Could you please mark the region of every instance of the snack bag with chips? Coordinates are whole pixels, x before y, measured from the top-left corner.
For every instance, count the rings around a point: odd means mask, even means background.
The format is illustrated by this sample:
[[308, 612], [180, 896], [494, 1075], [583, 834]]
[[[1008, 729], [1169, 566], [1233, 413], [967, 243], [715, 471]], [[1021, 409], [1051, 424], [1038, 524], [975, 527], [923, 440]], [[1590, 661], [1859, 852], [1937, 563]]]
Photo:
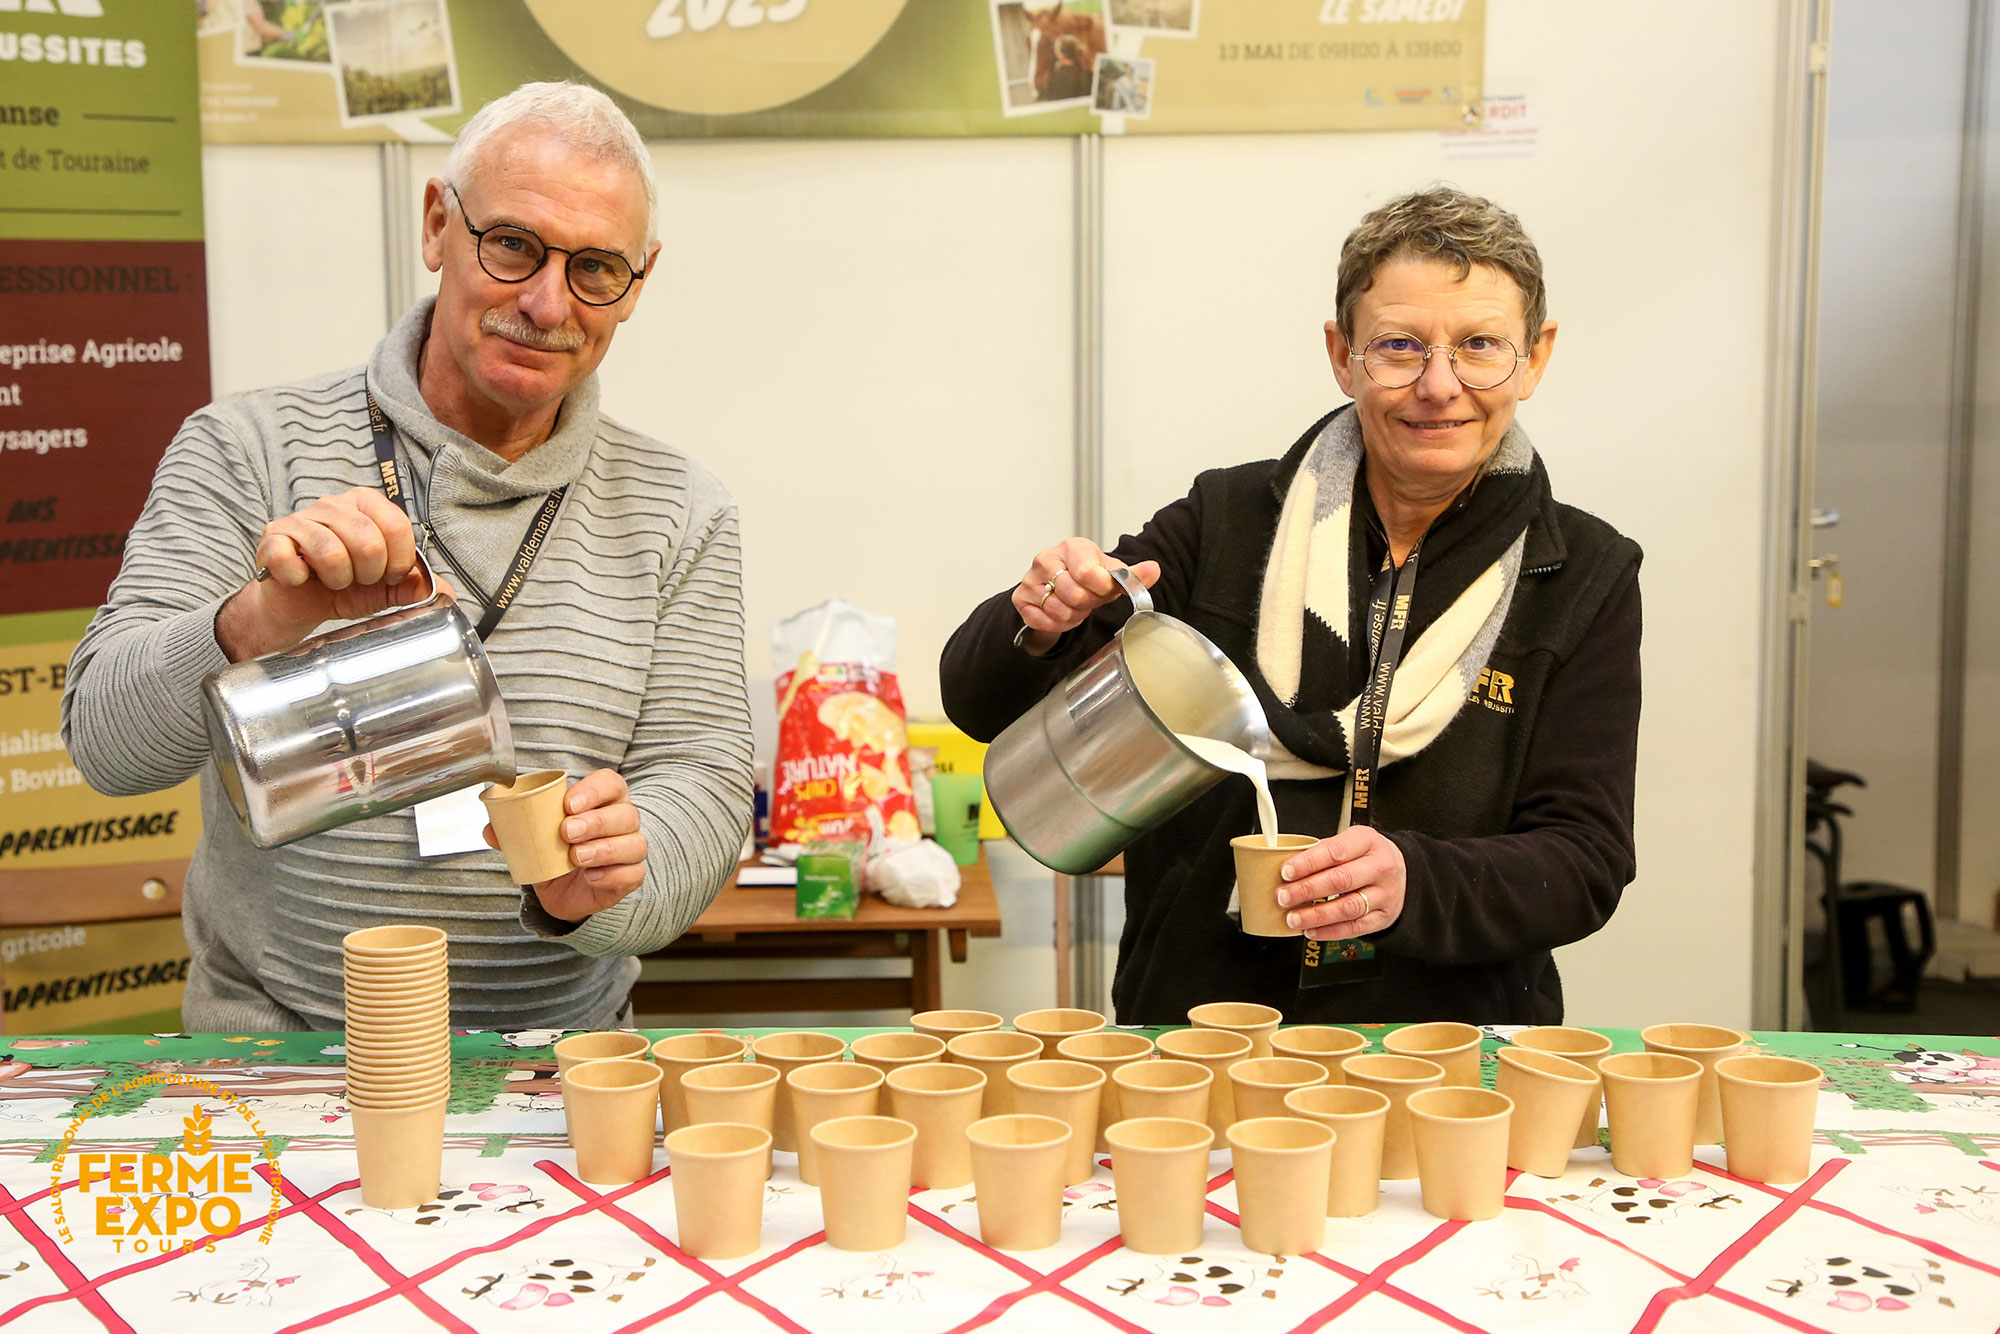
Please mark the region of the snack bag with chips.
[[772, 840], [779, 843], [871, 838], [870, 808], [879, 812], [884, 833], [891, 839], [917, 839], [920, 833], [908, 759], [904, 708], [894, 668], [896, 628], [892, 618], [873, 616], [837, 598], [773, 625], [772, 639], [778, 710], [777, 766], [771, 800]]

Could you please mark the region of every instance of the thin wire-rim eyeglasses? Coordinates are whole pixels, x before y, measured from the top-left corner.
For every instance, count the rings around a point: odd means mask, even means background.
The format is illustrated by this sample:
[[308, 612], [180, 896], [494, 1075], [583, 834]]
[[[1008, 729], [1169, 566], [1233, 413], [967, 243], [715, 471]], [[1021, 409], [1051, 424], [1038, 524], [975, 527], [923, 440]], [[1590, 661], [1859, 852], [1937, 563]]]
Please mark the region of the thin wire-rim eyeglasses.
[[[499, 223], [480, 230], [472, 225], [456, 186], [447, 184], [456, 201], [463, 224], [475, 240], [475, 254], [483, 271], [496, 281], [512, 284], [526, 282], [540, 272], [552, 252], [566, 254], [564, 269], [565, 283], [578, 300], [595, 307], [614, 306], [629, 293], [634, 284], [647, 276], [647, 270], [635, 269], [625, 257], [614, 251], [596, 247], [574, 250], [550, 245], [531, 229], [510, 223]], [[502, 232], [530, 239], [541, 248], [541, 255], [526, 273], [513, 278], [497, 272], [487, 260], [487, 236]], [[579, 261], [589, 262], [599, 257], [613, 262], [627, 274], [625, 283], [616, 294], [606, 299], [590, 297], [578, 285], [576, 266]]]
[[[1373, 338], [1363, 347], [1361, 359], [1364, 371], [1370, 379], [1385, 388], [1406, 388], [1419, 382], [1427, 371], [1430, 359], [1435, 352], [1445, 352], [1452, 372], [1465, 388], [1479, 390], [1498, 388], [1512, 378], [1521, 363], [1530, 359], [1502, 334], [1474, 333], [1454, 345], [1430, 345], [1414, 334], [1390, 330]], [[1504, 373], [1489, 383], [1475, 383], [1467, 378], [1459, 363], [1459, 355], [1465, 345], [1479, 339], [1492, 339], [1502, 344], [1513, 354]], [[1423, 347], [1423, 356], [1407, 379], [1385, 379], [1370, 362], [1379, 344], [1391, 339], [1405, 341]]]

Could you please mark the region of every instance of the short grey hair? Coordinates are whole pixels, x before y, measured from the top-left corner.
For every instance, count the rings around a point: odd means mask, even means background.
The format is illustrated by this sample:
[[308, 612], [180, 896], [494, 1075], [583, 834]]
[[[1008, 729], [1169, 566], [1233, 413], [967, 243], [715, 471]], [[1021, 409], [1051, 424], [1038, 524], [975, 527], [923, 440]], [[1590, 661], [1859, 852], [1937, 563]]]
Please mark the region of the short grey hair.
[[1462, 280], [1474, 265], [1486, 265], [1512, 278], [1521, 294], [1530, 346], [1535, 342], [1546, 315], [1547, 301], [1540, 255], [1516, 216], [1491, 201], [1444, 185], [1434, 185], [1390, 201], [1365, 216], [1342, 245], [1337, 282], [1337, 323], [1351, 343], [1357, 304], [1383, 266], [1397, 260], [1436, 260], [1455, 265]]
[[481, 157], [489, 142], [507, 132], [526, 126], [553, 132], [579, 153], [627, 167], [641, 180], [646, 201], [645, 247], [649, 249], [657, 238], [657, 189], [651, 156], [641, 135], [620, 107], [600, 89], [571, 81], [527, 83], [483, 106], [461, 129], [443, 167], [442, 178], [461, 194], [483, 168]]

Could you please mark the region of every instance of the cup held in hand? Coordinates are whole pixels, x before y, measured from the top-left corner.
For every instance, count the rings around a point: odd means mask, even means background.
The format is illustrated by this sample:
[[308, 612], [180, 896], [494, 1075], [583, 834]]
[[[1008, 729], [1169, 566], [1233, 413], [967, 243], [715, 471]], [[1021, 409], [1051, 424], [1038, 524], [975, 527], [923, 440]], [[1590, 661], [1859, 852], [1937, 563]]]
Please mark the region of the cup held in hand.
[[491, 784], [480, 793], [511, 878], [520, 884], [537, 884], [562, 876], [574, 869], [567, 844], [561, 833], [568, 782], [566, 773], [558, 770], [542, 770], [523, 775], [510, 784]]
[[1301, 850], [1317, 843], [1318, 839], [1308, 835], [1279, 834], [1275, 846], [1267, 842], [1262, 834], [1237, 836], [1231, 840], [1237, 878], [1241, 928], [1245, 934], [1270, 937], [1299, 936], [1303, 932], [1286, 925], [1287, 909], [1278, 906], [1276, 892], [1283, 883], [1281, 872], [1284, 863]]

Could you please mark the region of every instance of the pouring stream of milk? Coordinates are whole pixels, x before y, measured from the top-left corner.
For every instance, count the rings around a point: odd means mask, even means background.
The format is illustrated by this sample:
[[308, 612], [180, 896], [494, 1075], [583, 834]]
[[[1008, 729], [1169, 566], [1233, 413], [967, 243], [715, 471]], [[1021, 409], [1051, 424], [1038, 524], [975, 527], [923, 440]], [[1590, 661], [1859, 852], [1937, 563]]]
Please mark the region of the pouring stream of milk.
[[1246, 776], [1255, 786], [1258, 812], [1262, 832], [1267, 846], [1277, 846], [1278, 825], [1264, 761], [1228, 743], [1212, 738], [1175, 732], [1176, 739], [1202, 759], [1221, 769]]

